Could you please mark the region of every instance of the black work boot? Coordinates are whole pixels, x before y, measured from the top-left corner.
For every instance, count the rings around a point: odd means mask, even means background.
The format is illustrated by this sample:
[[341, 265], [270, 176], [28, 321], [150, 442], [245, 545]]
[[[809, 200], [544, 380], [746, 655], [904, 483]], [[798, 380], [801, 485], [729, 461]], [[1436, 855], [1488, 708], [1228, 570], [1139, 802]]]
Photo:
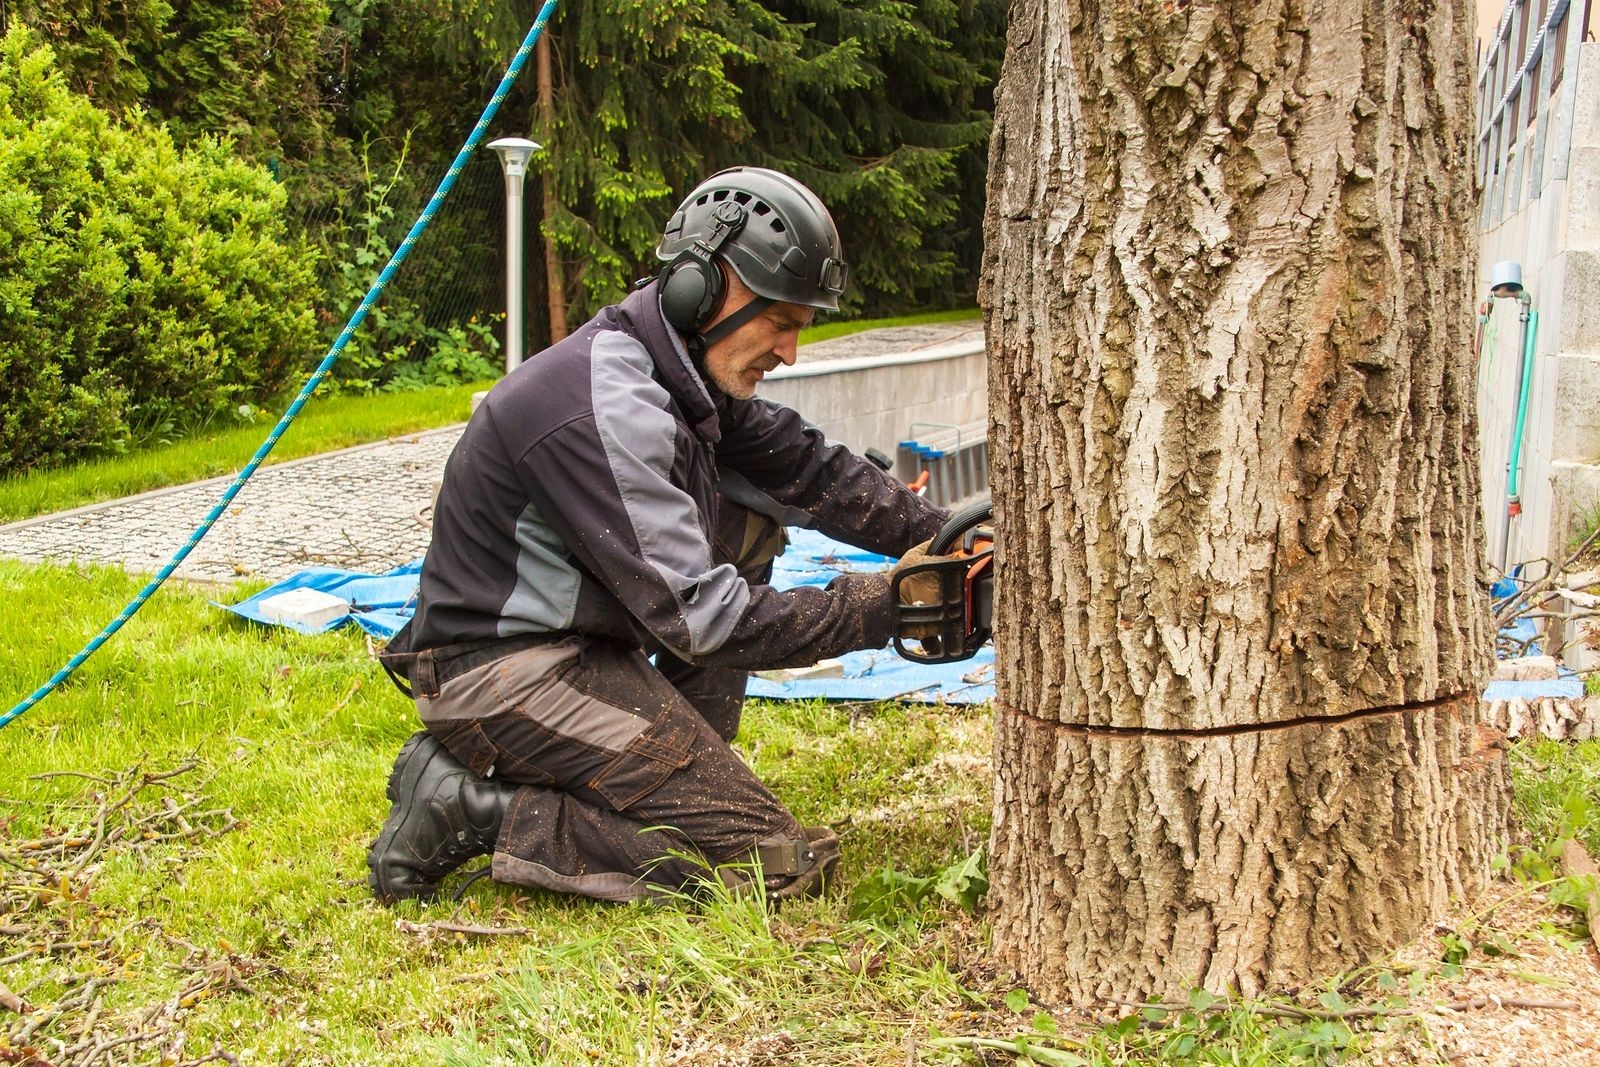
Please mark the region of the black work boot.
[[386, 904], [409, 898], [432, 899], [442, 878], [473, 857], [492, 852], [502, 819], [516, 791], [516, 785], [482, 778], [455, 760], [427, 731], [420, 731], [407, 740], [396, 760], [386, 791], [393, 808], [368, 854], [369, 883], [377, 899]]

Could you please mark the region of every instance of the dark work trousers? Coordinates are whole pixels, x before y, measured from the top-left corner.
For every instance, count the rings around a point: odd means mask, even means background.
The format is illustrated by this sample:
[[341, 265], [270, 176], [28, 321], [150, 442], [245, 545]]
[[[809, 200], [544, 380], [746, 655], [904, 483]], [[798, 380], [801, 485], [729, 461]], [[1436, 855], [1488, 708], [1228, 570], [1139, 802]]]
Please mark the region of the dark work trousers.
[[[418, 690], [415, 700], [424, 725], [454, 756], [475, 772], [520, 784], [499, 830], [491, 870], [497, 881], [622, 902], [682, 887], [713, 865], [745, 861], [755, 847], [805, 837], [793, 815], [751, 772], [728, 744], [737, 729], [747, 678], [746, 672], [692, 666], [663, 652], [654, 666], [639, 647], [611, 639], [572, 633], [529, 647], [449, 679], [431, 696]], [[725, 500], [713, 548], [717, 562], [734, 562], [748, 581], [765, 582], [785, 539], [778, 524]]]

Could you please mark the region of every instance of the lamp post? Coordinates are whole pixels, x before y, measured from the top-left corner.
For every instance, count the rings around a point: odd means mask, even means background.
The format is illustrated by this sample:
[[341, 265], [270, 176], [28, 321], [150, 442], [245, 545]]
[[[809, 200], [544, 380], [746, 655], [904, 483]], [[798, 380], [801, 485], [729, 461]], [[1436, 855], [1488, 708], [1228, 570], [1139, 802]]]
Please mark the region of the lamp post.
[[533, 152], [542, 147], [536, 142], [521, 138], [500, 138], [487, 145], [499, 155], [505, 179], [506, 193], [506, 324], [505, 343], [506, 369], [508, 373], [523, 362], [523, 188], [527, 161]]

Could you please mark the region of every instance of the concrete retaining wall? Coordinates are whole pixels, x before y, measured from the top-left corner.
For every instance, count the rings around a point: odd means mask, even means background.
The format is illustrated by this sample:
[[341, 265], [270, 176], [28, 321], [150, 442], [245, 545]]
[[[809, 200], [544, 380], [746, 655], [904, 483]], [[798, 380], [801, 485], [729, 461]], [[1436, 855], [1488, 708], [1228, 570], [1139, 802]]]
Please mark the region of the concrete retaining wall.
[[898, 443], [910, 434], [914, 423], [964, 424], [987, 419], [987, 364], [982, 339], [907, 352], [808, 362], [803, 348], [797, 365], [772, 371], [761, 384], [760, 395], [794, 408], [833, 439], [860, 453], [875, 447], [893, 459]]

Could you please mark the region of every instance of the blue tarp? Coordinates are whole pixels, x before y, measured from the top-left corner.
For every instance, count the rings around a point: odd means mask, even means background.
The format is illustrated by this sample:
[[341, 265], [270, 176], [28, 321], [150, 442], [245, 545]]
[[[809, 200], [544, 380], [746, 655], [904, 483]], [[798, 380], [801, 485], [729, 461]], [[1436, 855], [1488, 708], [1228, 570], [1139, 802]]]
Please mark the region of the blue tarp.
[[[304, 570], [237, 604], [216, 606], [265, 625], [285, 625], [304, 633], [324, 632], [353, 621], [373, 636], [387, 640], [410, 618], [421, 564], [411, 563], [378, 576], [326, 567]], [[903, 700], [930, 703], [979, 703], [993, 698], [993, 648], [987, 645], [972, 659], [958, 663], [930, 665], [905, 660], [890, 649], [857, 652], [841, 657], [845, 677], [774, 682], [752, 677], [750, 695], [771, 699]], [[791, 545], [775, 564], [773, 585], [779, 588], [826, 584], [842, 572], [883, 569], [889, 558], [846, 546], [814, 531], [791, 530]], [[270, 596], [305, 587], [340, 597], [351, 604], [351, 613], [316, 628], [270, 622], [260, 615], [259, 603]]]
[[[332, 568], [312, 568], [301, 572], [236, 605], [217, 605], [248, 619], [268, 625], [286, 625], [303, 633], [324, 632], [352, 621], [380, 640], [390, 638], [410, 617], [420, 569], [419, 561], [376, 576]], [[857, 652], [841, 657], [845, 677], [777, 682], [752, 677], [749, 694], [770, 699], [902, 700], [929, 703], [980, 703], [994, 696], [994, 658], [992, 646], [985, 646], [973, 659], [954, 664], [928, 665], [905, 660], [890, 649]], [[790, 548], [776, 561], [773, 584], [780, 589], [803, 585], [825, 585], [841, 572], [882, 569], [891, 561], [886, 557], [846, 546], [814, 531], [792, 530]], [[352, 604], [351, 613], [317, 628], [269, 622], [259, 614], [258, 604], [271, 595], [306, 587], [341, 597]], [[1584, 680], [1563, 665], [1558, 678], [1546, 681], [1491, 681], [1483, 695], [1486, 700], [1582, 697]], [[1534, 635], [1534, 622], [1523, 618], [1505, 629], [1507, 634], [1520, 640]], [[1497, 599], [1515, 593], [1517, 585], [1503, 579], [1492, 590]]]
[[[266, 625], [280, 625], [307, 634], [324, 632], [340, 627], [353, 620], [366, 631], [382, 639], [390, 638], [411, 617], [421, 564], [417, 562], [398, 567], [382, 575], [374, 575], [334, 568], [320, 567], [304, 570], [237, 604], [211, 603], [252, 621]], [[296, 589], [311, 589], [339, 597], [351, 604], [351, 612], [317, 627], [265, 619], [260, 613], [259, 604], [269, 597]]]
[[1482, 697], [1487, 701], [1496, 701], [1516, 699], [1533, 700], [1544, 698], [1581, 698], [1585, 692], [1584, 679], [1565, 666], [1558, 666], [1558, 677], [1554, 679], [1521, 681], [1490, 681]]

